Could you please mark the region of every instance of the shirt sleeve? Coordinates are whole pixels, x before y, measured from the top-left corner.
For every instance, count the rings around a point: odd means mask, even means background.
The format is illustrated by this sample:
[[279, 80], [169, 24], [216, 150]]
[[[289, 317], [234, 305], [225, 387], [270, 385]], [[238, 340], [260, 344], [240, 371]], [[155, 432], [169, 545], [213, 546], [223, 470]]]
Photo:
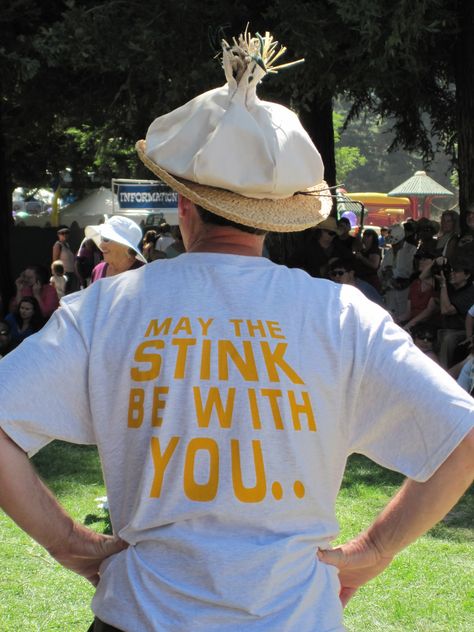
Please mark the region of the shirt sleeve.
[[91, 416], [88, 389], [89, 348], [84, 335], [79, 331], [73, 313], [66, 304], [54, 313], [42, 330], [23, 341], [19, 347], [0, 361], [0, 427], [30, 456], [54, 439], [83, 444], [94, 444], [95, 440]]
[[418, 481], [427, 480], [445, 460], [474, 425], [474, 411], [473, 400], [444, 370], [415, 347], [409, 335], [396, 325], [385, 311], [372, 304], [370, 310], [366, 308], [359, 316], [359, 325], [349, 332], [355, 343], [355, 356], [349, 370], [345, 415], [349, 432], [348, 443], [350, 452], [361, 453], [383, 466], [400, 472]]

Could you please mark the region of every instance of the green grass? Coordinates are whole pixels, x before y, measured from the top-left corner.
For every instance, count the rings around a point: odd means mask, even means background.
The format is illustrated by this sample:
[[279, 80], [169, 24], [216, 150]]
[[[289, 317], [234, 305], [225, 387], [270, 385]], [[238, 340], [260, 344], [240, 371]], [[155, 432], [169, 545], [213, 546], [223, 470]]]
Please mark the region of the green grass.
[[[472, 632], [474, 628], [474, 489], [471, 489], [445, 520], [400, 555], [385, 573], [360, 590], [347, 607], [345, 621], [350, 632]], [[2, 565], [0, 576], [0, 632], [35, 631], [85, 632], [93, 618], [89, 606], [94, 589], [84, 580], [61, 568], [35, 543], [18, 529], [4, 514], [0, 512], [0, 546]], [[108, 524], [105, 513], [97, 508], [95, 498], [105, 494], [97, 453], [94, 448], [74, 446], [54, 442], [35, 457], [34, 462], [42, 477], [72, 515], [98, 531], [107, 530]], [[352, 457], [349, 462], [338, 504], [338, 515], [341, 525], [341, 541], [350, 538], [368, 524], [393, 494], [402, 480], [399, 475], [380, 468], [361, 457]]]
[[[385, 572], [360, 590], [346, 608], [345, 622], [350, 632], [358, 632], [362, 630], [392, 632], [472, 632], [474, 628], [474, 488], [471, 488], [445, 520], [399, 555]], [[338, 505], [338, 515], [341, 525], [341, 541], [348, 539], [371, 521], [394, 493], [403, 479], [398, 474], [382, 469], [362, 457], [356, 456], [351, 458], [340, 494]]]

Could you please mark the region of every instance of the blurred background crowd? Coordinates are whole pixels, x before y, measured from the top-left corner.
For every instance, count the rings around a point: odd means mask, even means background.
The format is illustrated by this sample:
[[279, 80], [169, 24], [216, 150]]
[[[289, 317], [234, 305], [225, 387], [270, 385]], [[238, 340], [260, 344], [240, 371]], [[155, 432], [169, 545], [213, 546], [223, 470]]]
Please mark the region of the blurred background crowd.
[[[465, 230], [461, 231], [458, 212], [451, 210], [443, 211], [439, 223], [425, 217], [386, 227], [354, 228], [347, 217], [329, 217], [316, 227], [295, 235], [267, 234], [263, 254], [278, 263], [303, 269], [312, 276], [355, 287], [367, 297], [387, 310], [396, 322], [410, 333], [416, 346], [444, 368], [471, 393], [474, 386], [473, 354], [474, 290], [474, 204], [467, 211]], [[60, 300], [64, 295], [81, 290], [102, 278], [123, 273], [159, 259], [173, 258], [185, 252], [178, 226], [170, 226], [165, 221], [145, 231], [129, 218], [114, 215], [98, 226], [87, 226], [79, 249], [72, 248], [69, 241], [70, 229], [64, 225], [57, 230], [57, 238], [52, 246], [50, 270], [35, 263], [28, 264], [15, 281], [15, 293], [0, 315], [0, 356], [6, 355], [27, 337], [40, 329], [59, 305]]]

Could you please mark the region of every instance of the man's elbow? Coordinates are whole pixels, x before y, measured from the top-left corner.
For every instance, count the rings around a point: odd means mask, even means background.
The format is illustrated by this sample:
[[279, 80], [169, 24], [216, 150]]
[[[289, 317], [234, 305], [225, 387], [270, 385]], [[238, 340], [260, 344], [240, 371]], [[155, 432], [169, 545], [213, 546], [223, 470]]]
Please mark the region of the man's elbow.
[[461, 466], [466, 472], [467, 478], [471, 484], [474, 480], [474, 428], [472, 428], [460, 443], [456, 449], [451, 455], [458, 459]]
[[2, 448], [2, 446], [11, 447], [9, 448], [14, 447], [23, 452], [24, 452], [13, 439], [9, 438], [11, 437], [0, 427], [0, 451]]

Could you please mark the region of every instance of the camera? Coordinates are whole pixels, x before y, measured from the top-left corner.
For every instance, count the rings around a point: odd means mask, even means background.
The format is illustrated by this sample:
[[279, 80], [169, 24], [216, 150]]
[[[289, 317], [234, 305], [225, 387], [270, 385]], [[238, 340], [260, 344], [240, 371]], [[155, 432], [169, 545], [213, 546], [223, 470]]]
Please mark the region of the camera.
[[[435, 275], [439, 275], [442, 273], [446, 276], [448, 276], [451, 270], [451, 267], [447, 260], [443, 258], [439, 258], [434, 261], [434, 262], [431, 269], [434, 276]], [[444, 262], [440, 263], [440, 259], [444, 260], [442, 261]]]

